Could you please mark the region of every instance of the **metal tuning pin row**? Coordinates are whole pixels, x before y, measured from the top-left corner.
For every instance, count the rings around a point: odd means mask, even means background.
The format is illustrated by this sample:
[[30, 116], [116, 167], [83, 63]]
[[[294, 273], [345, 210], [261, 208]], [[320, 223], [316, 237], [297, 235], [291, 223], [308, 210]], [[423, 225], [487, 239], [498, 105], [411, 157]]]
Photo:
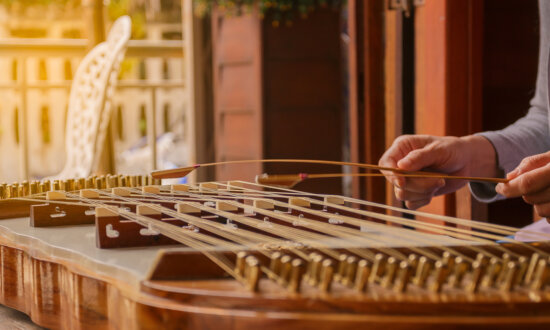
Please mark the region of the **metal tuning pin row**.
[[291, 292], [295, 293], [300, 292], [302, 279], [304, 274], [304, 261], [299, 258], [292, 258], [291, 256], [278, 252], [274, 252], [271, 257], [268, 276], [271, 280], [275, 281], [280, 285], [287, 288]]
[[119, 187], [137, 187], [151, 185], [160, 185], [161, 181], [150, 176], [130, 175], [105, 175], [100, 176], [91, 176], [87, 178], [60, 180], [24, 181], [20, 183], [6, 184], [7, 183], [0, 184], [0, 199], [5, 199], [23, 197], [43, 193], [50, 191], [76, 191], [82, 189], [103, 189]]
[[[371, 260], [361, 259], [356, 256], [343, 253], [335, 260], [316, 252], [310, 253], [307, 258], [307, 266], [304, 272], [305, 261], [280, 252], [274, 252], [271, 256], [269, 268], [266, 272], [269, 278], [294, 293], [300, 292], [302, 281], [326, 293], [331, 292], [334, 282], [360, 293], [365, 293], [374, 286], [397, 293], [406, 292], [410, 284], [415, 286], [418, 293], [423, 289], [433, 293], [452, 290], [461, 290], [467, 293], [474, 293], [480, 291], [492, 291], [509, 292], [517, 288], [531, 292], [543, 291], [550, 283], [550, 259], [534, 252], [530, 257], [522, 256], [512, 258], [507, 252], [500, 256], [479, 253], [475, 258], [460, 255], [454, 256], [445, 251], [441, 257], [435, 260], [426, 256], [411, 254], [404, 261], [378, 252]], [[260, 274], [259, 264], [257, 259], [242, 252], [237, 255], [235, 271], [250, 290], [257, 291]]]
[[420, 287], [425, 288], [432, 292], [440, 292], [445, 288], [449, 290], [460, 289], [470, 293], [495, 290], [508, 293], [518, 287], [522, 287], [532, 291], [542, 290], [550, 282], [550, 270], [547, 259], [542, 259], [540, 255], [536, 253], [529, 258], [521, 256], [514, 259], [509, 254], [505, 253], [500, 256], [493, 256], [489, 258], [480, 252], [473, 261], [466, 261], [463, 256], [451, 257], [449, 253], [444, 253], [441, 259], [431, 263], [424, 257], [420, 257], [412, 283]]
[[259, 280], [261, 276], [260, 265], [259, 260], [255, 257], [246, 253], [242, 251], [237, 254], [234, 272], [235, 272], [237, 279], [244, 283], [247, 289], [254, 292], [257, 292], [259, 287]]
[[327, 293], [331, 288], [331, 282], [334, 281], [360, 292], [367, 292], [372, 285], [398, 293], [407, 291], [409, 284], [436, 294], [444, 290], [462, 290], [469, 293], [474, 293], [480, 290], [495, 290], [503, 292], [509, 292], [519, 287], [532, 291], [544, 290], [550, 283], [550, 260], [536, 253], [529, 257], [523, 256], [513, 258], [507, 253], [489, 258], [486, 254], [479, 253], [473, 260], [468, 257], [459, 255], [455, 256], [445, 251], [437, 261], [427, 257], [410, 254], [406, 260], [399, 260], [394, 257], [379, 253], [370, 261], [345, 254], [339, 255], [336, 269], [332, 259], [323, 259], [319, 254], [311, 253], [306, 278], [308, 284], [317, 286]]

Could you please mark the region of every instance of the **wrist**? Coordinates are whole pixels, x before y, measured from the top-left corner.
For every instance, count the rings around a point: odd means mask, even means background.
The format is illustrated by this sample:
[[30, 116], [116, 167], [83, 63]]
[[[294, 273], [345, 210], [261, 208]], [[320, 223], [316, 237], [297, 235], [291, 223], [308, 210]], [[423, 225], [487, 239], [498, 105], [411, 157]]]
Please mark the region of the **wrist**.
[[471, 176], [488, 177], [502, 177], [503, 173], [498, 164], [498, 160], [496, 151], [492, 143], [486, 138], [480, 135], [469, 135], [460, 138], [464, 144], [465, 149], [465, 154], [469, 154], [468, 160], [469, 164], [468, 167]]

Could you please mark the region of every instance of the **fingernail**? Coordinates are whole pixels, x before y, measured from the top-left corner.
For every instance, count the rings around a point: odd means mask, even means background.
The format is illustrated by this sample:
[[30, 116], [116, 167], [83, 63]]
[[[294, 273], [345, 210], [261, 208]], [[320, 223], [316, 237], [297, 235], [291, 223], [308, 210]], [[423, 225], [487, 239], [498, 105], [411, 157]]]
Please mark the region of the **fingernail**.
[[495, 188], [496, 192], [502, 195], [501, 190], [502, 192], [503, 186], [503, 184], [502, 183], [498, 183]]

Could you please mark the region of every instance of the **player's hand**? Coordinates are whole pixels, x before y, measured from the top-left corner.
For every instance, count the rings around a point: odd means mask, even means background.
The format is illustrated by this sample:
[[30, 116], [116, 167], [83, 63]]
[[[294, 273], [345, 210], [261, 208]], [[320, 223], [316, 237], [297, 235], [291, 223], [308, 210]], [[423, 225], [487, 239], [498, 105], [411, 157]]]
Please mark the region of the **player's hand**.
[[511, 180], [507, 183], [499, 183], [496, 187], [496, 191], [500, 194], [508, 198], [517, 197], [522, 196], [527, 203], [534, 205], [535, 210], [541, 217], [550, 217], [550, 152], [540, 154], [525, 158], [512, 172], [508, 173], [507, 178]]
[[[397, 168], [409, 171], [415, 171], [424, 170], [460, 176], [489, 176], [493, 176], [496, 171], [495, 151], [490, 142], [482, 136], [450, 137], [440, 137], [425, 135], [405, 135], [397, 138], [389, 149], [384, 153], [379, 162], [380, 166]], [[394, 186], [395, 195], [398, 200], [405, 201], [405, 205], [410, 209], [416, 209], [429, 203], [434, 196], [452, 192], [465, 185], [466, 181], [462, 180], [434, 178], [407, 178], [395, 175], [391, 172], [384, 172], [387, 178]]]

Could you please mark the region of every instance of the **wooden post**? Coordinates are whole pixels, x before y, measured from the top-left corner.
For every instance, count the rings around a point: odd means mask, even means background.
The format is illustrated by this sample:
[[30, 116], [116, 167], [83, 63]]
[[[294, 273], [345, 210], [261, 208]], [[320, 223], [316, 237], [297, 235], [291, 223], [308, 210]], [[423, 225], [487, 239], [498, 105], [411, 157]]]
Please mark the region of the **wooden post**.
[[[459, 136], [473, 133], [481, 130], [482, 101], [481, 94], [481, 65], [482, 61], [481, 26], [483, 3], [476, 0], [426, 0], [424, 5], [416, 7], [415, 34], [416, 59], [415, 68], [416, 76], [415, 133], [420, 134], [428, 134], [440, 136], [449, 135]], [[435, 198], [432, 203], [423, 209], [431, 213], [454, 215], [465, 217], [480, 216], [479, 212], [483, 213], [482, 209], [475, 210], [465, 191], [460, 191], [457, 196], [461, 196], [457, 202], [455, 194]]]
[[[189, 146], [189, 160], [190, 164], [210, 162], [214, 161], [214, 145], [213, 124], [212, 65], [210, 18], [197, 18], [193, 12], [193, 1], [182, 0], [182, 24], [184, 39], [185, 76], [187, 97], [187, 117], [185, 138]], [[200, 182], [214, 180], [214, 168], [205, 168], [200, 171], [195, 171], [190, 179], [195, 179]]]
[[87, 23], [86, 25], [88, 29], [87, 33], [88, 37], [88, 43], [89, 49], [93, 48], [96, 45], [105, 40], [105, 24], [103, 12], [104, 10], [103, 4], [103, 0], [83, 0], [82, 4], [85, 9], [85, 19]]
[[[350, 138], [351, 160], [354, 162], [377, 163], [386, 148], [385, 123], [386, 118], [385, 109], [385, 69], [383, 64], [385, 59], [384, 38], [384, 24], [385, 2], [381, 0], [367, 1], [352, 1], [349, 4], [350, 13], [349, 17], [350, 45]], [[384, 203], [386, 198], [385, 193], [385, 181], [378, 178], [367, 178], [363, 180], [354, 180], [353, 195], [369, 200]]]
[[[386, 7], [385, 12], [385, 59], [384, 63], [385, 75], [385, 128], [385, 149], [389, 148], [397, 137], [403, 134], [403, 18], [404, 20], [402, 11], [390, 10]], [[396, 199], [392, 185], [386, 181], [386, 205], [402, 206], [402, 203]]]
[[[85, 9], [85, 17], [88, 29], [87, 33], [88, 41], [88, 49], [90, 50], [96, 45], [104, 41], [106, 37], [105, 30], [104, 9], [103, 0], [83, 0], [83, 6]], [[99, 174], [115, 173], [114, 144], [114, 137], [111, 117], [110, 117], [106, 133], [105, 139], [97, 169], [93, 169]]]

